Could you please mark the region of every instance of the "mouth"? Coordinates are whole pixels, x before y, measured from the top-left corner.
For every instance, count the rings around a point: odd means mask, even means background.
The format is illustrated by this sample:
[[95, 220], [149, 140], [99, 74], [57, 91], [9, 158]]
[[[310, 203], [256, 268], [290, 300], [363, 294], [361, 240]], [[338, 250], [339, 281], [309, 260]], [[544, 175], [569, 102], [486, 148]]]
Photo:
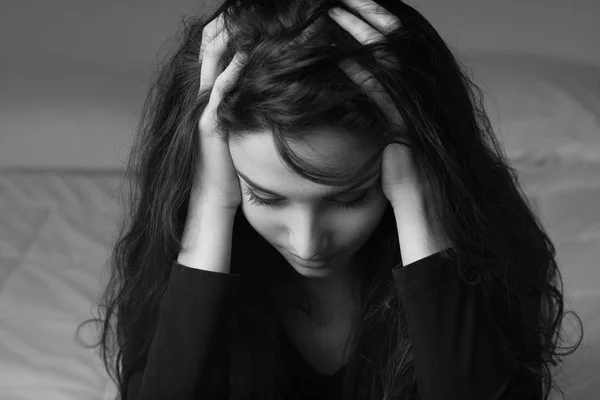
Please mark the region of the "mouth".
[[291, 253], [290, 254], [296, 263], [305, 267], [318, 267], [323, 265], [327, 263], [331, 260], [333, 259], [333, 255], [325, 256], [308, 260], [303, 259]]

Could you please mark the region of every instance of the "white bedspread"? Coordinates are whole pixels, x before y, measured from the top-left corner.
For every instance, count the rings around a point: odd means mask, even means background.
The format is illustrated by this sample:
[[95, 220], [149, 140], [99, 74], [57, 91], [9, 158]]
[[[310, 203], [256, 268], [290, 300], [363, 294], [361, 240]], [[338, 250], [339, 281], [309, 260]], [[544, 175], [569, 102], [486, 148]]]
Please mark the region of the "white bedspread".
[[[99, 296], [105, 277], [105, 262], [109, 254], [110, 243], [115, 233], [117, 206], [110, 203], [118, 181], [118, 173], [42, 173], [1, 173], [0, 181], [0, 396], [3, 400], [56, 399], [100, 399], [107, 383], [95, 350], [84, 349], [75, 339], [77, 324], [92, 316], [93, 304]], [[95, 336], [92, 323], [80, 332], [82, 339], [91, 344]]]

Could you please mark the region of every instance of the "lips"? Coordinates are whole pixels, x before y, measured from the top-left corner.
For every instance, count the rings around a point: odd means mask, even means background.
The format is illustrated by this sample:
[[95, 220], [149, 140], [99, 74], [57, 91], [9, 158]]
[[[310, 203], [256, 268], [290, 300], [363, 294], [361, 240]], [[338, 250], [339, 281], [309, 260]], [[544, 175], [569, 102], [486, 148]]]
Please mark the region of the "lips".
[[332, 257], [333, 259], [333, 255], [326, 256], [322, 256], [318, 258], [314, 258], [310, 260], [306, 260], [299, 257], [294, 254], [290, 253], [296, 259], [300, 262], [305, 263], [319, 263], [329, 261]]

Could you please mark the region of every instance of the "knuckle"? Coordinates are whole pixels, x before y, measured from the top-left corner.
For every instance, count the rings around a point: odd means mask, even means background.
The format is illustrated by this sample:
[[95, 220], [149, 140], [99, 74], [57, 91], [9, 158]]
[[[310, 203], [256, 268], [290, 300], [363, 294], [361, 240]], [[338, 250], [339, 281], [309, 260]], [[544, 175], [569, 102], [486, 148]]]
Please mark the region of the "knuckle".
[[201, 136], [205, 136], [212, 130], [213, 126], [212, 122], [213, 118], [212, 113], [209, 109], [209, 112], [205, 113], [201, 118], [198, 124], [199, 134], [200, 132]]
[[213, 41], [210, 42], [205, 44], [204, 47], [205, 54], [209, 54], [207, 55], [213, 56], [215, 55], [219, 46], [217, 45], [219, 45], [218, 41], [213, 40]]
[[223, 77], [223, 73], [215, 80], [212, 91], [218, 95], [219, 95], [225, 91], [226, 87], [226, 81]]
[[214, 21], [210, 23], [203, 29], [202, 34], [202, 42], [204, 43], [209, 42], [215, 37], [217, 32], [216, 33], [215, 27], [216, 26], [212, 25]]

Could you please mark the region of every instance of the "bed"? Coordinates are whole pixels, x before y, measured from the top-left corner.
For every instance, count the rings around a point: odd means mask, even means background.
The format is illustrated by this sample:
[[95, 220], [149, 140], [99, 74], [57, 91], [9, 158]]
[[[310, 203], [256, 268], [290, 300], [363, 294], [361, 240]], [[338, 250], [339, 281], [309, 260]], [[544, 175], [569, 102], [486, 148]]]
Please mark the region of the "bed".
[[[77, 324], [93, 316], [95, 304], [107, 279], [107, 262], [116, 233], [120, 210], [117, 201], [122, 169], [33, 169], [16, 166], [0, 170], [0, 394], [3, 400], [114, 399], [116, 389], [105, 373], [95, 350], [85, 348], [75, 338]], [[463, 59], [486, 94], [485, 100], [492, 122], [521, 181], [557, 248], [557, 257], [565, 283], [566, 309], [575, 311], [582, 319], [585, 334], [580, 349], [554, 370], [556, 378], [569, 400], [600, 399], [600, 206], [600, 68], [592, 64], [577, 63], [546, 57], [477, 52], [471, 52]], [[97, 338], [94, 325], [87, 325], [80, 334], [89, 345]], [[568, 340], [573, 339], [574, 319], [567, 315], [563, 328]]]

